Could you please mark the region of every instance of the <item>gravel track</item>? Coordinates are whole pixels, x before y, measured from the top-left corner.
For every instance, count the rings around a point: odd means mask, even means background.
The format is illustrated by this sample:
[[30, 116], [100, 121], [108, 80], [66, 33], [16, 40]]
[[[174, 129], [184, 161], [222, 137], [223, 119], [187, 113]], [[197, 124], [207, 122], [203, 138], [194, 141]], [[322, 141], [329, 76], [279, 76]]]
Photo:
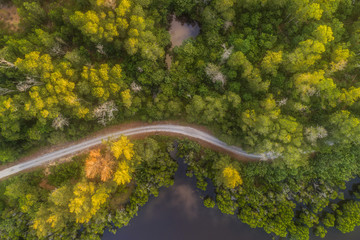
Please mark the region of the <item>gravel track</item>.
[[118, 131], [91, 139], [60, 150], [55, 151], [13, 166], [0, 171], [0, 179], [5, 178], [14, 174], [33, 168], [40, 166], [60, 158], [71, 155], [95, 146], [101, 144], [104, 139], [118, 138], [120, 135], [131, 136], [142, 134], [157, 133], [167, 133], [176, 134], [189, 137], [202, 141], [219, 148], [225, 151], [239, 156], [255, 160], [259, 160], [262, 158], [258, 155], [247, 153], [240, 148], [234, 146], [230, 146], [213, 136], [205, 132], [192, 127], [172, 124], [158, 124], [160, 125], [145, 126], [137, 127]]

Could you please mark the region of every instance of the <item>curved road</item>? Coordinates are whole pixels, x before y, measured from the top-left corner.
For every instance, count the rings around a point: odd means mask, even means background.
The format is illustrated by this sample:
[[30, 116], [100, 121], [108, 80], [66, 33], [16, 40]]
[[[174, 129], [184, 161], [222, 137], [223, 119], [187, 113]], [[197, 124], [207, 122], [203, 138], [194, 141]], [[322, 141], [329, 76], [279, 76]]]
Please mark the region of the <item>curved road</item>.
[[227, 152], [243, 157], [250, 158], [256, 160], [261, 160], [261, 155], [249, 154], [245, 152], [240, 148], [234, 146], [230, 146], [211, 135], [202, 131], [191, 127], [171, 124], [160, 124], [157, 125], [137, 127], [125, 130], [118, 131], [113, 133], [91, 139], [64, 149], [58, 150], [19, 164], [13, 166], [0, 171], [0, 179], [4, 178], [28, 169], [37, 167], [63, 157], [71, 155], [102, 143], [102, 139], [116, 138], [122, 135], [131, 136], [141, 134], [155, 133], [159, 132], [176, 134], [189, 137], [200, 140], [222, 149]]

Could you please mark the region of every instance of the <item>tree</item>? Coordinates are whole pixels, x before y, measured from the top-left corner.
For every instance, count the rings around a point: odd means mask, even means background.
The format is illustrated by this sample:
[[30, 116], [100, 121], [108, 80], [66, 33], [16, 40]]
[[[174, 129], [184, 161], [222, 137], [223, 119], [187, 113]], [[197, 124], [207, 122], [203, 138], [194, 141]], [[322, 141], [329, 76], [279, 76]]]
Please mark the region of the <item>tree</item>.
[[232, 21], [235, 16], [235, 12], [233, 8], [234, 2], [233, 0], [217, 0], [215, 1], [214, 2], [214, 9], [219, 12], [226, 21]]
[[215, 65], [211, 63], [210, 63], [206, 66], [205, 71], [205, 72], [212, 81], [214, 83], [219, 82], [224, 86], [226, 82], [226, 77], [221, 73], [220, 68], [220, 67]]
[[274, 76], [276, 75], [280, 64], [282, 63], [283, 59], [282, 57], [283, 53], [282, 51], [275, 52], [269, 51], [267, 51], [267, 52], [261, 63], [261, 69], [266, 73], [270, 74]]
[[306, 138], [311, 144], [315, 145], [317, 140], [320, 139], [324, 138], [328, 135], [327, 131], [324, 127], [320, 126], [316, 126], [318, 127], [313, 127], [305, 128], [305, 132], [304, 134]]
[[321, 59], [321, 53], [325, 52], [325, 47], [323, 43], [316, 40], [309, 39], [299, 43], [298, 47], [291, 53], [288, 54], [286, 59], [288, 63], [286, 66], [287, 70], [292, 73], [307, 70], [312, 66], [316, 63], [315, 62]]
[[106, 102], [96, 107], [93, 112], [93, 116], [98, 119], [98, 123], [102, 124], [104, 126], [109, 122], [114, 119], [114, 112], [117, 112], [118, 110], [114, 102], [112, 101], [108, 101], [110, 102]]
[[34, 220], [33, 227], [36, 231], [36, 235], [40, 238], [44, 238], [52, 233], [59, 232], [63, 232], [64, 229], [68, 227], [68, 223], [72, 218], [69, 211], [68, 206], [69, 201], [72, 196], [72, 186], [65, 185], [51, 192], [48, 198], [48, 204], [42, 204], [36, 213]]
[[91, 94], [102, 101], [107, 101], [111, 97], [115, 97], [121, 89], [125, 87], [125, 86], [122, 80], [122, 70], [120, 65], [116, 64], [111, 68], [106, 64], [101, 64], [99, 68], [90, 68], [84, 65], [81, 75], [82, 81], [80, 83], [85, 90], [82, 93], [87, 94], [91, 91]]
[[224, 180], [224, 185], [229, 188], [233, 188], [237, 187], [237, 186], [242, 184], [242, 180], [238, 172], [232, 167], [225, 167], [222, 172], [222, 176]]
[[322, 70], [320, 70], [313, 73], [306, 73], [298, 74], [294, 75], [294, 83], [296, 86], [297, 91], [300, 95], [301, 100], [306, 103], [310, 103], [310, 97], [317, 95], [322, 99], [322, 107], [325, 107], [325, 105], [329, 105], [335, 107], [337, 103], [340, 93], [336, 86], [332, 78], [327, 78], [323, 75], [326, 73]]
[[101, 149], [97, 149], [95, 150], [91, 150], [87, 159], [86, 158], [85, 167], [85, 174], [87, 178], [92, 179], [99, 177], [100, 177], [101, 181], [105, 182], [112, 178], [113, 173], [114, 169], [115, 163], [110, 154], [109, 152], [105, 153], [105, 155], [101, 154]]
[[121, 92], [121, 95], [123, 103], [126, 108], [130, 108], [132, 103], [131, 99], [130, 90], [128, 89], [126, 90]]
[[345, 89], [342, 89], [342, 92], [339, 97], [339, 101], [340, 101], [349, 106], [353, 105], [360, 97], [360, 88], [356, 88], [352, 86], [349, 90]]
[[326, 44], [334, 40], [333, 33], [331, 27], [324, 25], [319, 25], [315, 31], [313, 33], [314, 38], [318, 41], [324, 44]]
[[316, 228], [315, 226], [314, 232], [315, 236], [317, 236], [323, 238], [326, 236], [327, 230], [322, 226], [317, 226]]
[[355, 227], [360, 225], [360, 202], [356, 202], [356, 201], [351, 200], [344, 203], [339, 210], [336, 211], [336, 228], [340, 230], [343, 233], [347, 233], [353, 231]]
[[296, 19], [301, 22], [306, 22], [312, 19], [317, 20], [318, 20], [322, 17], [323, 11], [321, 8], [320, 4], [315, 2], [310, 3], [310, 1], [308, 0], [299, 0], [297, 1], [291, 1], [288, 5], [289, 16], [293, 16], [292, 17], [289, 21], [289, 22], [295, 19]]
[[252, 64], [248, 61], [245, 55], [240, 51], [233, 53], [230, 57], [227, 63], [228, 65], [236, 70], [241, 69], [243, 71], [241, 76], [247, 80], [250, 88], [252, 91], [257, 92], [266, 91], [271, 83], [268, 81], [263, 81], [260, 74], [260, 70], [258, 68], [254, 68]]
[[34, 26], [39, 26], [45, 21], [46, 17], [46, 13], [43, 7], [37, 2], [35, 1], [31, 1], [33, 2], [24, 2], [18, 11], [24, 24], [28, 25], [26, 26], [31, 26], [36, 25]]
[[349, 111], [345, 110], [341, 110], [333, 114], [330, 118], [330, 123], [333, 127], [334, 131], [333, 129], [331, 136], [336, 141], [340, 143], [346, 143], [344, 144], [355, 143], [359, 143], [360, 141], [360, 120], [351, 114]]
[[[50, 56], [46, 54], [42, 55], [38, 52], [32, 52], [25, 55], [24, 59], [18, 58], [15, 64], [21, 73], [28, 76], [25, 82], [26, 88], [24, 84], [17, 86], [23, 90], [31, 89], [24, 96], [29, 96], [24, 98], [19, 102], [23, 107], [25, 111], [24, 115], [30, 118], [36, 117], [39, 119], [54, 119], [59, 116], [61, 107], [71, 108], [75, 112], [79, 109], [83, 108], [77, 100], [78, 98], [75, 92], [75, 84], [72, 80], [75, 71], [65, 62], [61, 62], [57, 65], [54, 65]], [[34, 79], [40, 79], [38, 81]]]
[[69, 125], [69, 121], [64, 117], [60, 114], [53, 120], [52, 125], [52, 127], [56, 129], [56, 130], [61, 129], [59, 130], [63, 130], [64, 127]]
[[240, 170], [239, 166], [228, 157], [222, 157], [219, 161], [214, 164], [213, 167], [217, 171], [216, 176], [216, 181], [218, 185], [222, 185], [228, 188], [235, 188], [242, 184], [242, 178], [240, 177], [239, 170]]
[[325, 217], [322, 219], [322, 223], [328, 228], [336, 226], [335, 225], [335, 221], [336, 219], [334, 215], [330, 213], [326, 213]]
[[297, 223], [294, 223], [290, 225], [289, 230], [290, 239], [299, 240], [309, 240], [309, 229], [308, 227]]
[[209, 197], [206, 197], [204, 200], [204, 206], [208, 208], [214, 208], [215, 206], [215, 201]]
[[331, 68], [330, 71], [333, 72], [339, 71], [343, 70], [346, 66], [348, 61], [348, 59], [350, 56], [350, 51], [343, 45], [337, 45], [334, 49], [331, 56], [332, 61], [330, 64]]
[[70, 199], [70, 201], [68, 205], [70, 212], [75, 214], [77, 223], [87, 223], [97, 212], [100, 209], [101, 205], [105, 203], [108, 199], [110, 190], [103, 185], [97, 186], [92, 182], [88, 182], [84, 180], [75, 185], [73, 191], [74, 197]]
[[85, 13], [85, 14], [79, 11], [75, 11], [74, 15], [70, 16], [70, 22], [75, 26], [79, 28], [83, 34], [89, 36], [93, 42], [97, 42], [101, 40], [103, 36], [104, 28], [98, 25], [100, 20], [95, 11], [89, 11]]
[[132, 178], [131, 174], [133, 170], [129, 167], [128, 163], [124, 161], [121, 161], [119, 164], [114, 176], [113, 180], [118, 184], [116, 185], [124, 185], [130, 183], [130, 182], [132, 179]]
[[125, 136], [121, 136], [119, 140], [111, 144], [111, 150], [116, 159], [120, 159], [119, 158], [123, 153], [123, 155], [127, 161], [131, 160], [134, 154], [134, 152], [133, 148], [134, 144], [130, 142], [130, 140]]
[[313, 227], [314, 224], [318, 224], [319, 223], [319, 219], [317, 215], [311, 211], [304, 209], [300, 214], [299, 218], [302, 223], [306, 225], [310, 228]]

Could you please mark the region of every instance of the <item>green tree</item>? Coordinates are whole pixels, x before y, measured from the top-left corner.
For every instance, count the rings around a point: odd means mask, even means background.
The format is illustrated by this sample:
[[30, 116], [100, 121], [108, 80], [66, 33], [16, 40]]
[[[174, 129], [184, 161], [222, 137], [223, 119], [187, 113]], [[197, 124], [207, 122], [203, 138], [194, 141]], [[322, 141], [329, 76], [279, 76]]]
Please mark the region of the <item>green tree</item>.
[[336, 211], [336, 222], [335, 224], [337, 229], [338, 229], [343, 233], [347, 233], [353, 231], [355, 227], [360, 225], [360, 202], [358, 202], [350, 200], [344, 203], [339, 210]]
[[40, 26], [46, 19], [46, 13], [44, 9], [40, 4], [40, 3], [36, 1], [29, 2], [25, 1], [19, 9], [19, 14], [21, 17], [23, 23], [29, 27], [33, 25], [38, 26]]

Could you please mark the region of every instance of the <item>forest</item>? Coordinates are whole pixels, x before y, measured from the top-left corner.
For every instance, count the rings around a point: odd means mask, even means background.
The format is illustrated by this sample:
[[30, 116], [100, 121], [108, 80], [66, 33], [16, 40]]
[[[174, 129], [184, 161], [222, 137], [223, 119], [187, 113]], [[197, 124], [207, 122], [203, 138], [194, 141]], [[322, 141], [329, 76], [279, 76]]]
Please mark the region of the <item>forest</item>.
[[[346, 234], [360, 224], [360, 190], [353, 190], [350, 199], [345, 199], [343, 191], [347, 182], [359, 175], [360, 115], [360, 0], [121, 0], [3, 0], [0, 17], [0, 164], [8, 164], [36, 149], [79, 139], [107, 126], [136, 121], [147, 122], [173, 120], [205, 126], [225, 142], [242, 147], [246, 152], [261, 154], [264, 161], [256, 163], [243, 163], [201, 147], [193, 142], [181, 141], [179, 154], [187, 161], [189, 175], [197, 177], [199, 189], [205, 189], [208, 179], [215, 183], [216, 199], [205, 197], [204, 204], [211, 207], [217, 206], [224, 214], [236, 214], [240, 220], [254, 227], [259, 227], [275, 237], [288, 237], [292, 239], [308, 239], [310, 231], [323, 238], [328, 228], [335, 227]], [[105, 227], [113, 230], [126, 224], [147, 201], [149, 195], [156, 195], [159, 187], [171, 185], [176, 165], [169, 157], [170, 141], [150, 138], [129, 143], [127, 138], [121, 138], [117, 146], [110, 142], [68, 163], [60, 164], [46, 173], [38, 171], [17, 176], [0, 183], [0, 234], [2, 239], [34, 239], [51, 237], [55, 239], [90, 239], [99, 237]], [[172, 15], [200, 25], [200, 34], [171, 49], [169, 29]], [[8, 6], [16, 7], [19, 21], [8, 21], [2, 17]], [[166, 53], [172, 57], [170, 69], [165, 62]], [[22, 193], [17, 186], [27, 186]], [[69, 208], [68, 212], [59, 211], [65, 206]]]

